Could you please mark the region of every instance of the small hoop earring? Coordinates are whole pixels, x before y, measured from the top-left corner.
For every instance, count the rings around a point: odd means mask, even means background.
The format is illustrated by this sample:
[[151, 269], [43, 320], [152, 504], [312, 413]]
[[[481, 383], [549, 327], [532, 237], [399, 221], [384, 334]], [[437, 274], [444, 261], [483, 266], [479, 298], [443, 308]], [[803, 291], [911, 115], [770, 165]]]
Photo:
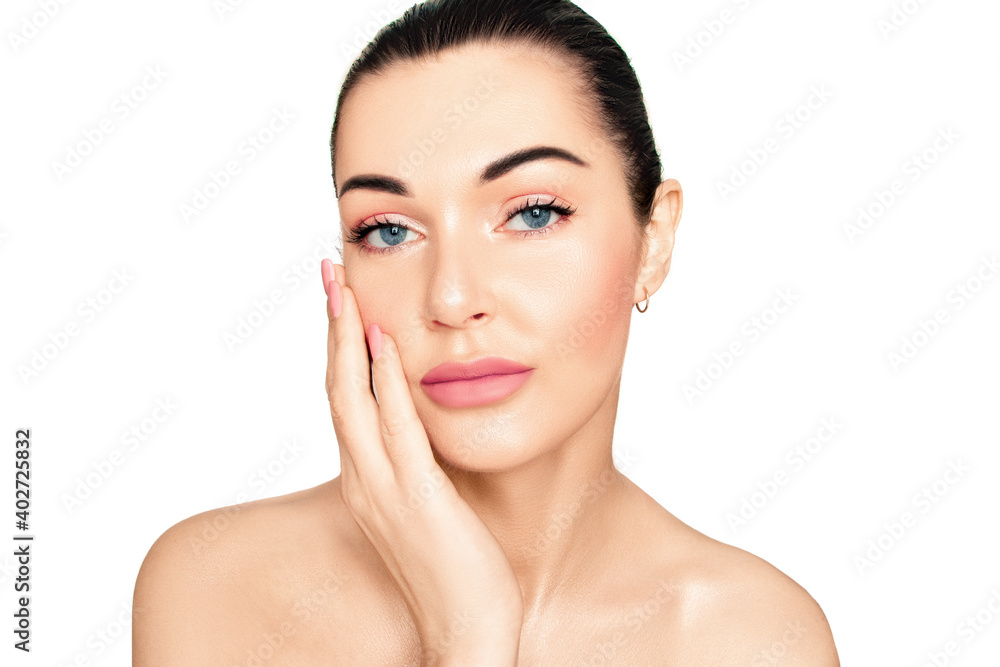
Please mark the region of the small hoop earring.
[[645, 298], [646, 305], [643, 309], [639, 309], [639, 303], [635, 304], [636, 309], [641, 313], [645, 313], [648, 308], [649, 302], [649, 298], [648, 291], [645, 286], [643, 286]]

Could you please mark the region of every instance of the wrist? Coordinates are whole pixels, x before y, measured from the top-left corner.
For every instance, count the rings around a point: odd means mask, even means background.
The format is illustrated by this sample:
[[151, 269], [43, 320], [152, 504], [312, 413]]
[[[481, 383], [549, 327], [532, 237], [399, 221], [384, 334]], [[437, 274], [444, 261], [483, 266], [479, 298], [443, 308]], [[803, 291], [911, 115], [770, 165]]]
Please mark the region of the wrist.
[[440, 623], [418, 625], [418, 634], [420, 638], [422, 653], [421, 665], [425, 667], [512, 667], [517, 665], [519, 646], [524, 617], [521, 601], [518, 597], [515, 604], [494, 606], [492, 610], [483, 615], [476, 611], [468, 610], [463, 613], [450, 615], [451, 622], [445, 625]]
[[516, 667], [518, 661], [519, 641], [503, 641], [495, 639], [472, 642], [466, 640], [461, 644], [453, 644], [442, 650], [432, 646], [424, 647], [422, 665], [426, 667]]
[[517, 665], [520, 640], [521, 624], [499, 623], [487, 629], [471, 628], [466, 625], [453, 625], [447, 632], [433, 634], [422, 642], [422, 666], [427, 667], [512, 667]]

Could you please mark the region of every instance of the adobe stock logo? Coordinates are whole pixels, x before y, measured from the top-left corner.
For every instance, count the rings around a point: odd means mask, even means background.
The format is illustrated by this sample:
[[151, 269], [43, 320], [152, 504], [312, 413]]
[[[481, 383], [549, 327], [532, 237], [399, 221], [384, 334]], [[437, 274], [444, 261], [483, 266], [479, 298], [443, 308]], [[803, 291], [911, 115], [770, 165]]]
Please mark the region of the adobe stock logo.
[[225, 160], [219, 169], [210, 169], [206, 177], [202, 179], [201, 184], [193, 188], [191, 199], [178, 204], [178, 211], [184, 223], [190, 224], [194, 218], [201, 214], [230, 186], [249, 164], [270, 147], [275, 140], [290, 126], [296, 115], [285, 106], [272, 108], [270, 117], [253, 134], [247, 134], [236, 149], [236, 153]]
[[233, 353], [249, 340], [265, 323], [269, 321], [288, 300], [289, 296], [295, 292], [318, 271], [323, 258], [328, 257], [337, 252], [336, 239], [331, 233], [324, 236], [317, 236], [315, 244], [309, 253], [293, 263], [281, 274], [281, 286], [274, 286], [264, 295], [254, 300], [249, 312], [240, 316], [231, 330], [223, 332], [223, 340], [229, 352]]
[[905, 0], [901, 3], [892, 5], [892, 10], [887, 18], [882, 18], [877, 21], [876, 25], [884, 41], [888, 41], [894, 34], [899, 32], [922, 8], [929, 0]]
[[859, 574], [863, 575], [877, 563], [905, 537], [919, 521], [921, 517], [932, 511], [971, 470], [970, 466], [963, 464], [962, 459], [948, 460], [948, 466], [939, 477], [929, 484], [925, 485], [914, 494], [911, 499], [912, 506], [920, 513], [915, 513], [908, 509], [901, 512], [896, 518], [882, 524], [883, 531], [873, 539], [868, 540], [865, 550], [854, 556], [853, 562]]
[[791, 480], [822, 452], [844, 428], [838, 417], [833, 416], [821, 419], [821, 424], [805, 442], [796, 444], [787, 451], [783, 459], [785, 465], [781, 465], [755, 484], [757, 490], [741, 498], [737, 509], [726, 514], [726, 520], [734, 534], [741, 528], [747, 526], [780, 492]]
[[[679, 73], [683, 73], [685, 68], [692, 65], [725, 34], [729, 26], [735, 23], [739, 17], [739, 13], [728, 8], [724, 8], [715, 15], [702, 21], [701, 29], [689, 35], [683, 49], [675, 49], [672, 53], [674, 63]], [[739, 10], [744, 12], [750, 8], [752, 0], [732, 0]]]
[[53, 174], [60, 184], [86, 162], [109, 137], [150, 98], [151, 94], [158, 89], [167, 78], [169, 73], [164, 71], [160, 65], [148, 65], [135, 83], [114, 98], [108, 108], [109, 112], [92, 126], [81, 130], [79, 139], [72, 141], [65, 146], [61, 160], [57, 159], [51, 162]]
[[9, 31], [7, 37], [13, 51], [16, 54], [33, 39], [60, 13], [61, 7], [67, 4], [71, 0], [38, 0], [37, 4], [40, 10], [22, 17], [19, 32]]
[[111, 271], [111, 279], [95, 293], [78, 302], [75, 312], [82, 318], [82, 323], [75, 318], [71, 318], [53, 332], [48, 333], [46, 342], [32, 349], [27, 363], [18, 364], [16, 370], [25, 387], [33, 381], [61, 355], [65, 353], [76, 337], [80, 334], [116, 301], [134, 279], [126, 266], [119, 270], [115, 269]]
[[921, 149], [907, 157], [900, 166], [898, 177], [894, 178], [883, 189], [878, 187], [873, 190], [869, 200], [857, 208], [852, 221], [843, 224], [843, 230], [849, 243], [853, 245], [892, 210], [910, 191], [908, 183], [914, 184], [921, 180], [944, 155], [950, 151], [961, 137], [951, 125], [938, 127], [935, 137]]
[[107, 454], [90, 463], [92, 468], [74, 479], [75, 485], [60, 495], [66, 511], [71, 515], [82, 507], [94, 494], [98, 489], [107, 484], [109, 479], [129, 460], [133, 458], [132, 453], [139, 451], [175, 413], [179, 407], [169, 396], [164, 399], [156, 398], [154, 408], [143, 418], [128, 429], [121, 432], [119, 441], [123, 448], [115, 447]]
[[693, 405], [735, 366], [736, 360], [740, 358], [756, 343], [795, 305], [799, 297], [792, 293], [791, 289], [779, 289], [770, 305], [765, 307], [756, 315], [746, 320], [739, 328], [742, 337], [734, 340], [721, 352], [715, 352], [712, 356], [713, 360], [703, 368], [699, 368], [693, 382], [685, 383], [681, 389], [689, 405]]
[[810, 86], [808, 95], [803, 102], [790, 109], [775, 121], [773, 128], [780, 136], [771, 136], [757, 146], [746, 149], [746, 157], [733, 166], [727, 179], [716, 180], [716, 188], [722, 201], [726, 202], [749, 182], [769, 161], [801, 131], [834, 96], [833, 92], [827, 88], [826, 83]]
[[[931, 651], [926, 653], [928, 659], [920, 667], [945, 667], [951, 663], [953, 658], [959, 656], [964, 646], [970, 644], [993, 623], [996, 618], [1000, 616], [1000, 590], [996, 586], [989, 591], [990, 597], [982, 606], [968, 614], [956, 625], [953, 638], [949, 640], [937, 651]], [[964, 645], [959, 643], [958, 638], [964, 639]]]
[[912, 362], [941, 332], [952, 320], [952, 315], [961, 311], [1000, 273], [1000, 264], [995, 253], [990, 257], [982, 257], [979, 265], [975, 271], [948, 291], [945, 297], [946, 303], [952, 305], [950, 309], [943, 305], [937, 308], [926, 319], [920, 318], [916, 324], [910, 328], [910, 332], [901, 337], [899, 346], [887, 352], [887, 359], [890, 369], [899, 374], [900, 368]]
[[402, 13], [405, 9], [398, 0], [389, 0], [385, 8], [370, 11], [370, 20], [362, 26], [355, 26], [353, 42], [341, 42], [340, 49], [344, 61], [349, 63], [359, 56], [364, 48], [376, 35], [380, 29]]

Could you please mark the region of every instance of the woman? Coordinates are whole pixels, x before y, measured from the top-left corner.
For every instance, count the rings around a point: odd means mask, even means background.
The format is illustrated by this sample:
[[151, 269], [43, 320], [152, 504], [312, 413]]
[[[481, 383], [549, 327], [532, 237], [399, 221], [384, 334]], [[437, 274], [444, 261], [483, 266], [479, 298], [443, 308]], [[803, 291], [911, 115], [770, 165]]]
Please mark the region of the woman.
[[[644, 312], [668, 272], [683, 196], [676, 180], [664, 180], [638, 82], [625, 54], [600, 25], [573, 3], [559, 0], [443, 0], [419, 4], [381, 32], [355, 62], [340, 92], [331, 139], [334, 182], [346, 241], [342, 266], [323, 262], [329, 324], [327, 388], [341, 459], [341, 476], [311, 489], [196, 515], [168, 529], [150, 549], [136, 582], [134, 640], [135, 665], [598, 665], [839, 665], [828, 623], [816, 602], [791, 579], [755, 556], [708, 538], [675, 518], [614, 467], [612, 438], [632, 306]], [[199, 525], [224, 513], [233, 518], [210, 545], [197, 538]], [[579, 336], [580, 322], [598, 323]]]

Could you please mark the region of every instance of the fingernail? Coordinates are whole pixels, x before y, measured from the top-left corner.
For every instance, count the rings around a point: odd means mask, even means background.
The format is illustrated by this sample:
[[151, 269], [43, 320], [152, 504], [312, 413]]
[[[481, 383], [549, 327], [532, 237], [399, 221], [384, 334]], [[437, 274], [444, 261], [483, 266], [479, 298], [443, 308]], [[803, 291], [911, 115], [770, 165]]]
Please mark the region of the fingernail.
[[332, 261], [328, 259], [324, 259], [321, 263], [321, 272], [324, 289], [329, 293], [328, 285], [333, 278], [333, 266]]
[[373, 323], [369, 326], [368, 337], [369, 347], [373, 362], [378, 359], [382, 351], [382, 332], [378, 325]]
[[336, 319], [340, 316], [342, 307], [342, 296], [340, 287], [336, 280], [330, 280], [327, 286], [327, 290], [330, 307], [334, 318]]

